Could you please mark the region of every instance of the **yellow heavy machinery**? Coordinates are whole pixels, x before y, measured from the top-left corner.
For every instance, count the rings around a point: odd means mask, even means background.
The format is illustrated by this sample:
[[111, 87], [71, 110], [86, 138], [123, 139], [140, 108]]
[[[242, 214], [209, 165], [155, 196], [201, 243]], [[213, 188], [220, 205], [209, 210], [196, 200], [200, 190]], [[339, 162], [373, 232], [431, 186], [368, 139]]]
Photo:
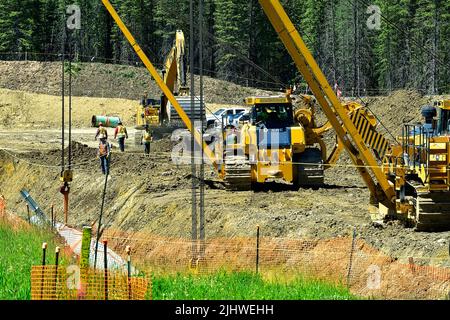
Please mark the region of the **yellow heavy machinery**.
[[[412, 127], [406, 126], [400, 148], [393, 145], [371, 125], [370, 118], [362, 116], [364, 109], [349, 114], [345, 104], [341, 103], [296, 29], [292, 23], [278, 0], [258, 0], [277, 33], [306, 81], [337, 135], [338, 146], [337, 151], [342, 147], [346, 149], [355, 167], [363, 178], [371, 193], [371, 207], [375, 209], [373, 217], [377, 219], [399, 218], [416, 227], [417, 230], [450, 230], [449, 163], [448, 110], [447, 102], [441, 102], [437, 104], [440, 114], [436, 130], [425, 132], [423, 125]], [[382, 163], [377, 162], [380, 158], [384, 159]]]
[[[239, 130], [224, 133], [224, 141], [215, 153], [204, 143], [201, 132], [195, 129], [185, 111], [123, 23], [108, 0], [102, 0], [112, 16], [188, 129], [192, 131], [196, 142], [203, 147], [205, 155], [218, 171], [230, 189], [248, 189], [253, 184], [263, 183], [271, 179], [280, 179], [298, 185], [319, 185], [323, 180], [323, 170], [335, 162], [344, 148], [369, 189], [373, 219], [377, 220], [399, 218], [421, 230], [435, 230], [450, 229], [449, 210], [449, 155], [448, 116], [448, 102], [438, 103], [440, 115], [433, 132], [424, 132], [423, 126], [412, 128], [406, 126], [401, 148], [393, 145], [377, 130], [376, 120], [366, 108], [355, 103], [342, 103], [337, 96], [278, 0], [259, 0], [260, 4], [308, 85], [328, 120], [322, 127], [316, 127], [313, 109], [303, 108], [293, 111], [290, 94], [280, 97], [256, 97], [245, 99], [252, 110], [250, 122]], [[321, 135], [331, 128], [336, 132], [336, 145], [328, 158]], [[312, 98], [304, 96], [307, 103]]]
[[450, 100], [436, 102], [434, 106], [427, 106], [422, 109], [422, 113], [425, 123], [406, 124], [403, 129], [402, 135], [399, 139], [402, 144], [393, 146], [391, 152], [384, 157], [383, 166], [386, 175], [395, 186], [397, 194], [397, 211], [408, 223], [412, 223], [419, 230], [447, 230], [450, 226]]
[[[165, 95], [162, 95], [160, 99], [149, 99], [146, 92], [141, 100], [140, 104], [136, 109], [136, 130], [144, 130], [146, 126], [150, 127], [154, 134], [171, 132], [180, 125], [173, 113], [171, 113], [171, 104]], [[162, 70], [162, 77], [165, 84], [174, 95], [178, 97], [177, 100], [182, 101], [186, 101], [190, 100], [190, 91], [186, 84], [186, 65], [185, 42], [184, 34], [182, 30], [177, 30], [175, 34], [175, 39], [172, 47], [164, 62], [164, 67]], [[136, 144], [140, 144], [143, 132], [136, 134]]]
[[[232, 129], [225, 129], [223, 133], [224, 139], [217, 146], [222, 154], [223, 162], [220, 173], [224, 180], [226, 187], [231, 190], [249, 190], [270, 180], [291, 183], [297, 186], [310, 186], [316, 188], [323, 184], [324, 156], [326, 151], [318, 149], [316, 145], [325, 146], [322, 139], [323, 128], [316, 128], [311, 107], [299, 109], [294, 114], [293, 102], [289, 91], [284, 96], [268, 97], [252, 97], [245, 99], [246, 105], [250, 107], [250, 121], [241, 127], [239, 131]], [[310, 103], [308, 96], [302, 96], [306, 104]]]

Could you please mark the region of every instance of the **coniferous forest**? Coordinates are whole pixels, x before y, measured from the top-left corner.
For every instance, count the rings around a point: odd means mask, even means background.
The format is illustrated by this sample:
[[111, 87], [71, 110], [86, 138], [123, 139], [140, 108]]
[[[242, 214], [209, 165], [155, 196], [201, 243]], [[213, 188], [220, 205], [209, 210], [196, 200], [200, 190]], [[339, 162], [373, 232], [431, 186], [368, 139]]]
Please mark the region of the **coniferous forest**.
[[[414, 88], [428, 94], [450, 93], [450, 0], [283, 0], [283, 5], [331, 83], [336, 84], [346, 95], [381, 94], [397, 89]], [[0, 49], [3, 59], [16, 56], [7, 53], [26, 53], [40, 60], [59, 60], [63, 46], [68, 51], [69, 38], [76, 61], [136, 64], [139, 60], [111, 18], [100, 0], [0, 0]], [[203, 67], [206, 75], [249, 86], [271, 89], [301, 83], [301, 79], [292, 61], [266, 17], [257, 0], [203, 0]], [[172, 45], [176, 29], [183, 29], [188, 45], [190, 34], [189, 14], [190, 0], [112, 0], [113, 4], [152, 62], [160, 66]], [[81, 30], [71, 31], [65, 38], [66, 7], [75, 3], [81, 7]], [[195, 54], [198, 63], [199, 0], [194, 0], [195, 14]], [[380, 10], [373, 9], [375, 4]]]

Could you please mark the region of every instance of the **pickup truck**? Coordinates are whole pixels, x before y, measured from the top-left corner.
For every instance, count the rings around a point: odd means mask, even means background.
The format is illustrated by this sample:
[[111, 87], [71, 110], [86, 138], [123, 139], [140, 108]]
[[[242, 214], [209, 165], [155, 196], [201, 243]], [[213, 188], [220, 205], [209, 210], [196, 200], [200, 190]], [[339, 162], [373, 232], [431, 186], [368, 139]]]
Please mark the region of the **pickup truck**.
[[227, 125], [229, 120], [230, 116], [234, 117], [236, 115], [248, 111], [246, 108], [242, 107], [237, 107], [235, 108], [221, 108], [212, 114], [206, 116], [207, 124], [207, 128], [222, 127], [222, 121], [224, 125]]

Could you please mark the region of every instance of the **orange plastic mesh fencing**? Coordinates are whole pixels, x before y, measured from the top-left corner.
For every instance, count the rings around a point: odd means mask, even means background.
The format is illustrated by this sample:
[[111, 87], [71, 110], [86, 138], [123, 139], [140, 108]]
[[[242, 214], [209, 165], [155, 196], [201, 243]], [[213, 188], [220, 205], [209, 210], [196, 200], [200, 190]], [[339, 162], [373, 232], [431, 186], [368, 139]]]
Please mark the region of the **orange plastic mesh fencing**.
[[1, 194], [0, 197], [0, 219], [4, 219], [6, 214], [6, 204], [5, 199]]
[[75, 265], [68, 268], [61, 266], [50, 265], [48, 266], [33, 266], [31, 272], [31, 300], [140, 300], [151, 299], [151, 285], [147, 279], [143, 277], [134, 277], [128, 278], [125, 274], [110, 271], [98, 270], [79, 270]]
[[[270, 280], [288, 280], [300, 276], [348, 286], [354, 294], [366, 297], [393, 299], [425, 299], [446, 297], [450, 290], [450, 262], [448, 258], [442, 259], [399, 257], [394, 258], [371, 246], [361, 239], [353, 241], [352, 237], [343, 237], [328, 239], [295, 239], [260, 237], [258, 250], [256, 237], [226, 238], [215, 238], [193, 245], [192, 240], [155, 237], [142, 233], [128, 234], [122, 231], [106, 230], [102, 236], [108, 240], [112, 249], [121, 254], [127, 245], [132, 248], [132, 259], [139, 270], [165, 274], [181, 272], [210, 273], [220, 270], [237, 271], [256, 271], [258, 259], [258, 270], [263, 277]], [[203, 260], [193, 259], [193, 247], [202, 254]], [[198, 261], [197, 268], [192, 268], [192, 262]]]

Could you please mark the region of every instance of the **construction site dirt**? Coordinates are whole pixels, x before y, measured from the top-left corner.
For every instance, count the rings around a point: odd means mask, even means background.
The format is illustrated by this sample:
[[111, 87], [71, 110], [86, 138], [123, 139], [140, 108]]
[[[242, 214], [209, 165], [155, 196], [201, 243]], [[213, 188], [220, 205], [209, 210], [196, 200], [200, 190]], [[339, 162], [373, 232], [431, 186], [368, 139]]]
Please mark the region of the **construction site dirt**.
[[[409, 256], [422, 257], [431, 264], [450, 265], [450, 259], [434, 259], [448, 256], [450, 232], [416, 232], [395, 221], [380, 225], [372, 223], [368, 210], [369, 192], [347, 156], [343, 155], [336, 166], [325, 172], [325, 187], [318, 190], [307, 189], [293, 190], [289, 185], [268, 184], [260, 191], [228, 192], [211, 167], [207, 166], [205, 199], [206, 231], [207, 238], [222, 237], [252, 237], [258, 224], [264, 236], [271, 237], [326, 239], [337, 237], [348, 237], [355, 227], [360, 239], [391, 256], [405, 258]], [[172, 150], [174, 143], [167, 137], [152, 143], [150, 157], [144, 158], [143, 148], [134, 146], [133, 112], [136, 101], [116, 98], [74, 98], [73, 154], [74, 179], [71, 184], [69, 224], [78, 227], [95, 222], [98, 217], [104, 181], [96, 154], [95, 128], [90, 128], [90, 118], [97, 113], [119, 114], [130, 131], [125, 153], [119, 153], [117, 142], [113, 140], [111, 171], [106, 197], [104, 221], [108, 227], [130, 232], [140, 231], [153, 236], [163, 235], [170, 237], [189, 238], [191, 234], [191, 169], [189, 165], [177, 165], [172, 162]], [[60, 97], [45, 94], [20, 91], [15, 89], [28, 89], [18, 85], [9, 85], [9, 89], [0, 89], [0, 115], [3, 119], [0, 130], [0, 191], [8, 200], [8, 209], [26, 217], [26, 206], [19, 193], [25, 187], [46, 213], [54, 205], [58, 220], [63, 218], [63, 201], [59, 189], [61, 185], [59, 178], [61, 161]], [[365, 98], [373, 112], [379, 117], [393, 136], [400, 134], [401, 123], [420, 119], [420, 107], [439, 97], [425, 97], [416, 92], [401, 91], [386, 97]], [[218, 108], [220, 103], [233, 102], [210, 98], [210, 109]], [[332, 143], [334, 136], [329, 133], [328, 142]], [[107, 129], [112, 137], [114, 129]]]

